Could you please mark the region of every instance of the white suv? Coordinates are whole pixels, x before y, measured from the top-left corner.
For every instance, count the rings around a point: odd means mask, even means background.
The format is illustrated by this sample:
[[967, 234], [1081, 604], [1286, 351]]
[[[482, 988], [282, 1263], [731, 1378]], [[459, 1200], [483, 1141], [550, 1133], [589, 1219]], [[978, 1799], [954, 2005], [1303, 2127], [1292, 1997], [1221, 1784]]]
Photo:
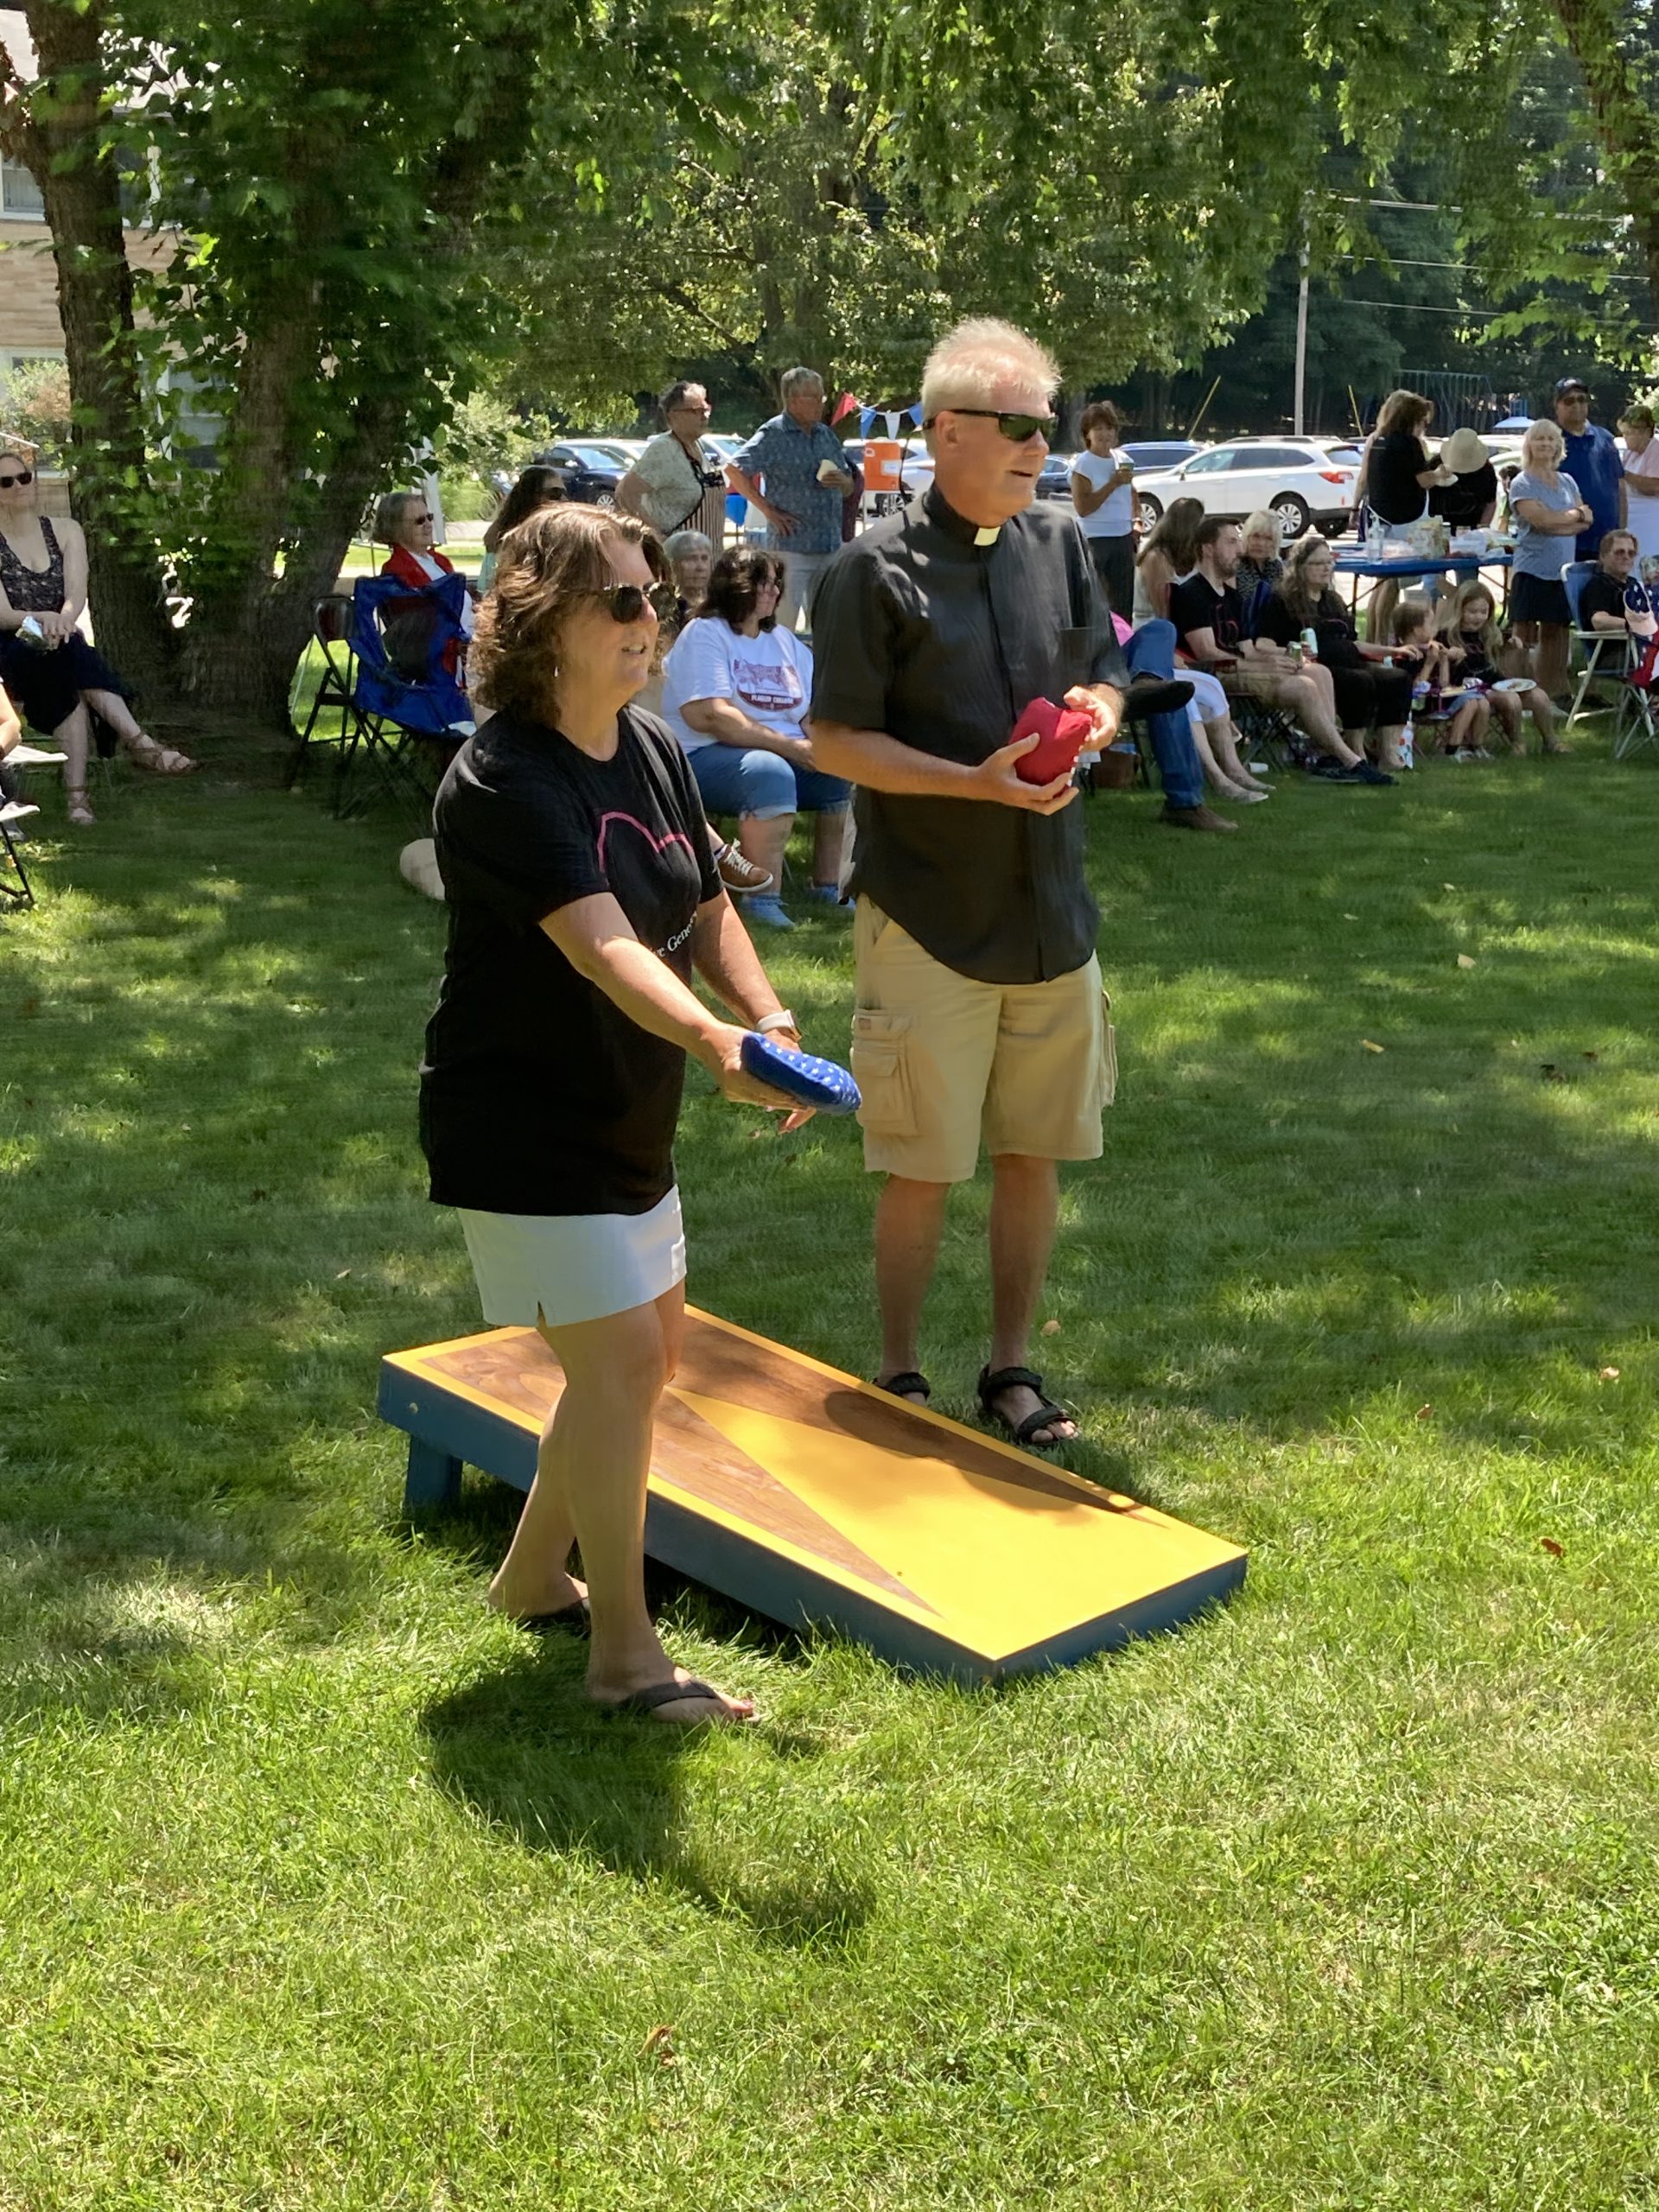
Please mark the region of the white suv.
[[1358, 471], [1357, 449], [1342, 442], [1281, 436], [1238, 439], [1206, 448], [1173, 469], [1151, 472], [1137, 479], [1135, 486], [1142, 529], [1150, 529], [1175, 498], [1197, 497], [1207, 514], [1242, 521], [1253, 512], [1268, 510], [1279, 516], [1287, 543], [1313, 525], [1327, 531], [1346, 529], [1351, 518]]

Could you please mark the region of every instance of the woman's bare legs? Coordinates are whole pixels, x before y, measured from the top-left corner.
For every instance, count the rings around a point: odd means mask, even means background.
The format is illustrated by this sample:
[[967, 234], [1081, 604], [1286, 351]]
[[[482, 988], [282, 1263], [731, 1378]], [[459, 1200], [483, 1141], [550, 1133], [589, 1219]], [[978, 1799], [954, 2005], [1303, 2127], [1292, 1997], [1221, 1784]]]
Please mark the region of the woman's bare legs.
[[69, 715], [52, 731], [53, 741], [65, 752], [64, 786], [72, 823], [78, 826], [92, 826], [96, 819], [87, 801], [86, 781], [91, 745], [90, 717], [85, 704], [78, 704]]
[[[540, 1324], [540, 1332], [559, 1359], [566, 1377], [564, 1391], [543, 1429], [535, 1482], [491, 1597], [518, 1615], [571, 1603], [580, 1588], [565, 1567], [573, 1537], [580, 1544], [592, 1615], [588, 1690], [595, 1701], [610, 1704], [665, 1681], [692, 1679], [667, 1657], [645, 1606], [643, 1571], [645, 1494], [656, 1405], [677, 1360], [683, 1327], [683, 1290], [680, 1286], [652, 1302], [596, 1321], [557, 1327]], [[747, 1700], [670, 1700], [653, 1716], [672, 1723], [746, 1719], [753, 1708]]]
[[195, 765], [190, 757], [149, 737], [135, 719], [124, 700], [118, 694], [105, 690], [87, 688], [81, 695], [85, 702], [109, 724], [124, 747], [145, 766], [162, 766], [168, 760], [185, 765], [167, 769], [165, 772], [178, 773]]
[[1243, 764], [1238, 751], [1236, 728], [1229, 715], [1202, 724], [1211, 751], [1224, 777], [1235, 791], [1249, 791], [1254, 797], [1265, 789]]
[[1525, 622], [1515, 625], [1515, 636], [1528, 651], [1528, 671], [1549, 700], [1556, 699], [1567, 688], [1570, 639], [1567, 626], [1555, 623]]

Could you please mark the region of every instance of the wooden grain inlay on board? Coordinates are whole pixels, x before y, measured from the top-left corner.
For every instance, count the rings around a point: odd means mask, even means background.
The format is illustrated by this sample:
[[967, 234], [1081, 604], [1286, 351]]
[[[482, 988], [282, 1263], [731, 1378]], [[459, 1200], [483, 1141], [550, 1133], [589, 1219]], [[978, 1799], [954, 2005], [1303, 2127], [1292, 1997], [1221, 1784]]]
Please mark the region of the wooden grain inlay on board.
[[[798, 1496], [779, 1478], [721, 1434], [678, 1397], [672, 1385], [658, 1407], [652, 1458], [652, 1478], [736, 1517], [929, 1612], [935, 1609]], [[456, 1380], [541, 1425], [563, 1388], [563, 1376], [556, 1357], [534, 1329], [525, 1329], [486, 1339], [437, 1356], [427, 1362], [431, 1371]]]

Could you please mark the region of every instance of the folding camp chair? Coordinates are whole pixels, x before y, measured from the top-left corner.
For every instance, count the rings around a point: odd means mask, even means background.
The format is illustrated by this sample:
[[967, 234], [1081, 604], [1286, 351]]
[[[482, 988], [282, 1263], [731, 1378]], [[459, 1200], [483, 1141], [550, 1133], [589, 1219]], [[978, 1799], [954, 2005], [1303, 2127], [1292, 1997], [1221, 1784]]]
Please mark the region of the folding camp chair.
[[[333, 806], [337, 815], [354, 811], [368, 803], [369, 791], [351, 797], [348, 785], [360, 759], [374, 785], [418, 824], [424, 825], [438, 778], [458, 747], [474, 728], [468, 700], [455, 674], [466, 644], [461, 620], [467, 580], [451, 573], [418, 591], [393, 577], [363, 578], [355, 585], [346, 620], [335, 599], [319, 602], [317, 633], [326, 667], [315, 708], [316, 719], [338, 709], [341, 718]], [[296, 766], [315, 736], [315, 721], [308, 722], [296, 753]]]
[[0, 872], [0, 896], [19, 906], [32, 906], [35, 903], [33, 892], [18, 849], [15, 833], [22, 822], [40, 813], [35, 805], [0, 797], [0, 842], [10, 873]]
[[[299, 731], [284, 780], [285, 788], [291, 788], [304, 770], [312, 747], [329, 744], [334, 748], [334, 803], [337, 810], [355, 732], [355, 711], [352, 697], [354, 660], [349, 640], [353, 604], [346, 594], [334, 592], [318, 599], [314, 610], [313, 637], [322, 654], [323, 668], [303, 728]], [[308, 651], [297, 662], [289, 693], [290, 728], [297, 713], [309, 666]], [[331, 732], [318, 726], [338, 713], [338, 729]]]
[[1592, 562], [1573, 562], [1564, 569], [1562, 580], [1572, 618], [1571, 639], [1583, 663], [1565, 726], [1570, 729], [1585, 709], [1582, 703], [1594, 682], [1612, 686], [1618, 695], [1613, 749], [1614, 759], [1623, 759], [1648, 744], [1659, 745], [1659, 725], [1653, 691], [1632, 680], [1641, 657], [1635, 638], [1596, 631], [1584, 624], [1581, 610], [1582, 594], [1598, 566]]

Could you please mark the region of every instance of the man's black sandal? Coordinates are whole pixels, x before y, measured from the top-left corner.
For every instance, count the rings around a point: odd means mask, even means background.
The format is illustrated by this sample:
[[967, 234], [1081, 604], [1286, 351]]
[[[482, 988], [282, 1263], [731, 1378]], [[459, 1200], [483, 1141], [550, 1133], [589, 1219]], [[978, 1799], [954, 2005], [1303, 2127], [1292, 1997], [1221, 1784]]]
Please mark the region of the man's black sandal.
[[876, 1387], [885, 1392], [912, 1401], [918, 1395], [924, 1405], [931, 1400], [931, 1386], [926, 1377], [918, 1371], [911, 1370], [899, 1373], [885, 1380], [874, 1378]]
[[[999, 1424], [1019, 1446], [1040, 1450], [1053, 1448], [1060, 1443], [1074, 1441], [1075, 1438], [1051, 1438], [1047, 1444], [1033, 1444], [1038, 1431], [1072, 1419], [1063, 1408], [1045, 1400], [1043, 1376], [1026, 1367], [1011, 1367], [992, 1372], [988, 1367], [981, 1370], [977, 1384], [977, 1394], [985, 1416]], [[997, 1410], [992, 1401], [1015, 1386], [1031, 1389], [1041, 1402], [1038, 1408], [1016, 1423]]]
[[696, 1679], [683, 1682], [669, 1681], [653, 1684], [618, 1700], [595, 1700], [603, 1713], [614, 1715], [646, 1716], [667, 1703], [685, 1700], [703, 1700], [724, 1707], [725, 1701], [721, 1694], [707, 1684]]

